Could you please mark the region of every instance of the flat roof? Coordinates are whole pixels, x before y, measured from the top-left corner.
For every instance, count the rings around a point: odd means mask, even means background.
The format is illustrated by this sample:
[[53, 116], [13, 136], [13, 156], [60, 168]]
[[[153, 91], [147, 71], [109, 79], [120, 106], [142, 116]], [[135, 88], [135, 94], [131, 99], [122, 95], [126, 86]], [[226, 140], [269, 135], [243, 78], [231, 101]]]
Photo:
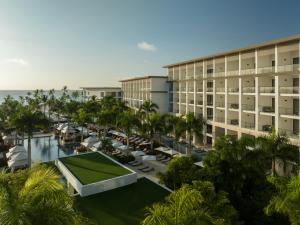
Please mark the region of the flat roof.
[[112, 89], [121, 90], [121, 87], [80, 87], [80, 89], [93, 90], [99, 90]]
[[124, 82], [138, 80], [144, 79], [155, 78], [167, 78], [167, 76], [160, 76], [148, 75], [150, 76], [135, 77], [127, 79], [121, 80], [118, 82]]
[[95, 152], [93, 153], [83, 154], [61, 158], [59, 159], [68, 169], [80, 182], [80, 183], [84, 185], [94, 183], [113, 178], [129, 174], [133, 173], [132, 172], [114, 162], [107, 157], [99, 153]]
[[271, 40], [271, 41], [264, 42], [260, 44], [249, 45], [249, 46], [243, 48], [239, 48], [228, 51], [218, 53], [206, 56], [199, 57], [188, 60], [175, 63], [163, 66], [163, 68], [167, 68], [186, 64], [204, 60], [211, 59], [219, 57], [236, 53], [241, 52], [245, 52], [250, 50], [253, 49], [263, 48], [269, 46], [277, 44], [284, 43], [292, 41], [300, 40], [300, 34], [296, 34], [298, 35], [294, 35], [283, 38]]

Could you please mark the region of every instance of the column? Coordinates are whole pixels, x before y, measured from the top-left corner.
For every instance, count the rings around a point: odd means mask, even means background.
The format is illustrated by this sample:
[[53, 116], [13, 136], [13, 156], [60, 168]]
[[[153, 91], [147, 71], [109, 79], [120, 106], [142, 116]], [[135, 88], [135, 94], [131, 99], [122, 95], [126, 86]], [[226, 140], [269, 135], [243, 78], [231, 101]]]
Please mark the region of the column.
[[279, 130], [279, 79], [277, 74], [278, 70], [278, 49], [276, 44], [275, 47], [275, 129], [277, 133]]
[[[224, 89], [225, 95], [225, 112], [224, 123], [227, 124], [228, 116], [228, 103], [227, 105], [228, 97], [228, 85], [227, 70], [227, 56], [225, 56], [225, 73], [224, 77], [225, 75], [224, 83], [225, 91]], [[227, 134], [227, 127], [225, 130], [225, 134]]]
[[179, 76], [178, 83], [179, 92], [178, 94], [179, 106], [178, 111], [179, 109], [179, 113], [181, 116], [181, 96], [182, 98], [181, 93], [182, 95], [181, 88], [182, 84], [181, 81], [182, 83], [181, 78], [181, 69], [179, 65], [178, 67], [178, 76], [179, 74], [178, 78]]
[[258, 124], [259, 126], [259, 79], [257, 75], [258, 71], [258, 52], [256, 48], [255, 53], [255, 75], [256, 73], [255, 80], [255, 131], [257, 132], [259, 129]]
[[239, 76], [238, 80], [239, 86], [239, 118], [238, 116], [239, 124], [240, 129], [242, 126], [242, 85], [241, 70], [241, 63], [242, 59], [241, 57], [241, 53], [239, 53]]

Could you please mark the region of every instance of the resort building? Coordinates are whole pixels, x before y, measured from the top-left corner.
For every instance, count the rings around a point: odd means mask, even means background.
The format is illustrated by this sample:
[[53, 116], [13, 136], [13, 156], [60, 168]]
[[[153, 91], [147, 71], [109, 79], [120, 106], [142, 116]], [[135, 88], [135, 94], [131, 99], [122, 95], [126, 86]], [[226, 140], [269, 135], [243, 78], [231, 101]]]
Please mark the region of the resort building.
[[138, 77], [119, 81], [122, 83], [123, 100], [127, 102], [128, 106], [132, 108], [137, 109], [142, 105], [144, 101], [149, 100], [159, 106], [159, 112], [164, 113], [168, 112], [168, 87], [167, 76], [146, 76], [142, 77]]
[[[205, 140], [207, 144], [212, 144], [215, 138], [227, 134], [239, 137], [243, 135], [259, 136], [267, 134], [274, 127], [278, 132], [287, 134], [293, 144], [300, 146], [299, 132], [300, 128], [299, 79], [300, 35], [298, 35], [251, 46], [230, 51], [176, 63], [164, 66], [168, 69], [169, 95], [169, 107], [175, 115], [183, 115], [190, 112], [203, 116], [207, 121], [205, 132]], [[135, 89], [124, 81], [122, 88], [128, 97], [140, 92], [126, 91]]]
[[81, 88], [83, 91], [83, 97], [85, 100], [90, 98], [94, 96], [98, 99], [100, 100], [105, 97], [108, 96], [112, 96], [116, 98], [121, 100], [122, 98], [122, 92], [120, 87], [81, 87]]

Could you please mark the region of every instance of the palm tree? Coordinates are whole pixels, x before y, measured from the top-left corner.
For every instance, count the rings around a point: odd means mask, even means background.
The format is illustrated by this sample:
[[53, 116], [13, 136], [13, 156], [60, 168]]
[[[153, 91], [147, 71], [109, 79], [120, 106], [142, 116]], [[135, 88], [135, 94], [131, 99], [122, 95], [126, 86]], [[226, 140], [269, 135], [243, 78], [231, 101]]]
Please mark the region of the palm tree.
[[83, 132], [83, 128], [85, 125], [87, 123], [91, 121], [91, 118], [87, 111], [83, 108], [81, 108], [74, 114], [73, 115], [73, 119], [77, 124], [81, 126], [82, 130], [81, 128], [81, 143], [83, 140], [83, 136], [84, 138]]
[[0, 218], [1, 224], [11, 225], [20, 224], [43, 224], [47, 225], [56, 224], [61, 224], [72, 225], [76, 223], [76, 214], [73, 208], [73, 199], [67, 192], [60, 180], [60, 176], [56, 174], [55, 170], [45, 166], [40, 165], [29, 170], [20, 171], [16, 173], [6, 173], [2, 172], [0, 175]]
[[191, 154], [192, 148], [192, 142], [193, 136], [194, 134], [202, 139], [203, 133], [203, 128], [205, 124], [205, 122], [202, 116], [196, 117], [195, 117], [194, 113], [190, 112], [185, 116], [186, 124], [186, 126], [185, 127], [188, 134], [189, 140], [189, 152], [187, 153]]
[[203, 202], [205, 200], [199, 191], [191, 187], [186, 185], [180, 189], [170, 194], [166, 199], [165, 203], [160, 203], [154, 204], [151, 208], [147, 208], [147, 216], [142, 223], [142, 225], [210, 225], [217, 224], [217, 221], [211, 216], [207, 210], [199, 207]]
[[33, 136], [33, 132], [37, 129], [44, 129], [48, 127], [49, 125], [49, 121], [48, 119], [44, 117], [43, 113], [37, 110], [33, 107], [29, 105], [24, 106], [20, 105], [16, 113], [10, 118], [10, 122], [11, 126], [17, 128], [15, 129], [23, 133], [23, 137], [25, 133], [26, 134], [28, 139], [28, 145], [27, 149], [28, 153], [28, 166], [31, 167], [31, 140]]
[[153, 150], [154, 141], [154, 137], [155, 133], [161, 132], [163, 129], [163, 118], [161, 114], [157, 113], [154, 113], [150, 115], [148, 116], [150, 117], [146, 118], [145, 124], [144, 124], [149, 138], [151, 141], [151, 150]]
[[269, 205], [265, 209], [266, 215], [270, 215], [277, 212], [286, 215], [289, 219], [292, 225], [300, 225], [300, 213], [299, 209], [300, 201], [300, 175], [296, 176], [291, 179], [284, 177], [270, 177], [269, 180], [276, 187], [277, 193], [271, 198]]
[[[257, 148], [265, 152], [267, 156], [271, 161], [271, 172], [272, 176], [276, 176], [276, 169], [275, 167], [276, 159], [279, 159], [286, 163], [287, 159], [293, 162], [299, 163], [299, 153], [297, 147], [294, 146], [290, 144], [288, 139], [286, 135], [282, 135], [278, 133], [277, 134], [274, 128], [269, 136], [258, 137], [257, 140]], [[284, 171], [285, 169], [285, 165], [284, 166]]]
[[146, 119], [149, 115], [149, 114], [157, 112], [157, 111], [159, 108], [159, 106], [155, 103], [154, 103], [149, 100], [148, 100], [144, 102], [143, 103], [140, 107], [139, 110], [144, 116], [145, 114]]
[[130, 111], [126, 111], [118, 115], [117, 120], [117, 125], [123, 130], [126, 135], [127, 139], [127, 145], [129, 148], [129, 139], [132, 133], [133, 128], [137, 127], [139, 123], [139, 121], [136, 115], [133, 111], [129, 110]]

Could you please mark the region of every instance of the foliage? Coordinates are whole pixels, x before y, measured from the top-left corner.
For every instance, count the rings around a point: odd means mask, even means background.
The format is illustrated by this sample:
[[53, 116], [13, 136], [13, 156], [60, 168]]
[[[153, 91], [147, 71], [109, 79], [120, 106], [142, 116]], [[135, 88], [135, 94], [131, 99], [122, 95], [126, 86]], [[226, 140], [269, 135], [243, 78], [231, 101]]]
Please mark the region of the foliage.
[[168, 164], [167, 169], [165, 173], [159, 173], [158, 175], [160, 179], [160, 182], [164, 184], [168, 187], [174, 190], [179, 188], [184, 184], [192, 184], [193, 180], [198, 180], [200, 177], [200, 169], [194, 163], [194, 159], [190, 156], [183, 156], [185, 157], [180, 157], [172, 159], [170, 163]]

